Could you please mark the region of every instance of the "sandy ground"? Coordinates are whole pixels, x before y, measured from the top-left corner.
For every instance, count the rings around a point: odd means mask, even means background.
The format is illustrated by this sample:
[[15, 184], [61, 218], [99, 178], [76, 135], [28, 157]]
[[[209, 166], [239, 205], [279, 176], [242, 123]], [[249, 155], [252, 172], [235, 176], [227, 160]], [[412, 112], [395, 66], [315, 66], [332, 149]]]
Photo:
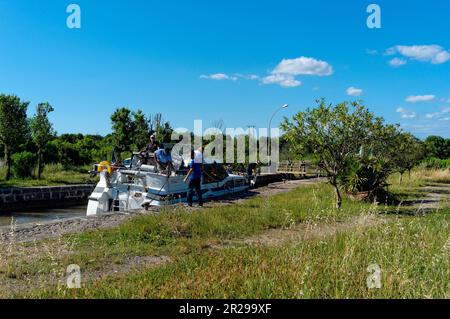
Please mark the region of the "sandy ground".
[[420, 214], [421, 213], [425, 213], [430, 210], [436, 209], [450, 202], [450, 184], [444, 184], [437, 186], [429, 186], [423, 187], [420, 189], [428, 195], [422, 199], [402, 203], [402, 204], [412, 206], [416, 208], [416, 213]]

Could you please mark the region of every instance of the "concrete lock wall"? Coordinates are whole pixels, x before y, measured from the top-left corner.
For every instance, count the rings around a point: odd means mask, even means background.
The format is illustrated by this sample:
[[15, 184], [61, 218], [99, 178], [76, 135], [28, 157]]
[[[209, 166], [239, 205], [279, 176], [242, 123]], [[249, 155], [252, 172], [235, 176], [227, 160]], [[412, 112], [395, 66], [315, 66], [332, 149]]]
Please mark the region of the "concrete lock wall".
[[[7, 212], [36, 209], [60, 208], [87, 204], [89, 197], [95, 189], [95, 185], [73, 185], [69, 186], [41, 187], [13, 188], [0, 188], [0, 212]], [[296, 175], [289, 173], [279, 173], [275, 174], [266, 174], [257, 176], [255, 187], [262, 187], [267, 185], [285, 180], [296, 179]]]
[[269, 184], [281, 182], [284, 180], [291, 180], [296, 179], [295, 175], [291, 173], [277, 173], [275, 174], [268, 174], [258, 175], [256, 178], [255, 183], [255, 187], [261, 187], [269, 185]]
[[69, 186], [41, 187], [17, 188], [0, 188], [0, 212], [13, 211], [43, 208], [66, 207], [73, 205], [83, 204], [87, 204], [88, 198], [95, 188], [95, 185], [73, 185]]

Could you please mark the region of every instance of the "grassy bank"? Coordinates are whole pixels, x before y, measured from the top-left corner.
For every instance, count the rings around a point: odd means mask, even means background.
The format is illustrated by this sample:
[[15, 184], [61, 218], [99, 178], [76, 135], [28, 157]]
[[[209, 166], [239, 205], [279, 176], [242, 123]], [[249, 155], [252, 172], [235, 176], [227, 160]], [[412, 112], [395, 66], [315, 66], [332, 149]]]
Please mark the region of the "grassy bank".
[[[363, 297], [445, 297], [448, 292], [449, 275], [448, 252], [444, 247], [449, 237], [449, 207], [423, 216], [408, 216], [401, 213], [415, 209], [411, 207], [377, 206], [345, 200], [342, 211], [334, 209], [334, 192], [327, 184], [300, 187], [292, 192], [268, 197], [251, 198], [240, 203], [187, 212], [184, 208], [168, 209], [160, 214], [136, 217], [116, 228], [90, 231], [54, 240], [13, 247], [11, 255], [3, 250], [0, 254], [0, 282], [45, 282], [45, 287], [16, 291], [0, 286], [0, 296], [32, 297], [85, 297], [104, 298], [127, 297], [139, 298], [256, 297], [260, 298]], [[357, 225], [350, 230], [302, 240], [286, 242], [276, 246], [258, 246], [246, 244], [243, 239], [277, 229], [290, 229], [299, 225], [307, 227], [325, 227], [329, 225], [343, 225], [356, 216], [362, 215], [389, 221], [368, 229]], [[422, 195], [419, 187], [446, 181], [450, 177], [448, 173], [417, 172], [411, 179], [405, 178], [401, 186], [395, 180], [390, 189], [399, 196], [416, 197]], [[169, 257], [171, 262], [149, 268], [142, 264], [139, 269], [116, 273], [109, 270], [124, 267], [130, 259], [156, 255]], [[75, 290], [66, 289], [64, 284], [56, 282], [51, 278], [64, 278], [66, 266], [77, 263], [83, 271], [83, 289]], [[366, 286], [367, 266], [377, 263], [382, 270], [382, 289], [370, 290]], [[223, 245], [231, 241], [243, 243], [234, 245]]]
[[[450, 209], [446, 209], [421, 219], [404, 219], [400, 218], [389, 224], [377, 227], [366, 232], [357, 229], [352, 233], [342, 233], [326, 239], [305, 241], [301, 243], [291, 243], [278, 247], [256, 247], [246, 246], [190, 255], [174, 263], [161, 267], [97, 282], [75, 293], [65, 290], [46, 292], [44, 296], [103, 298], [125, 297], [130, 298], [443, 298], [448, 297], [448, 285], [450, 281], [450, 266], [448, 256], [450, 247], [448, 226]], [[381, 270], [381, 289], [369, 289], [366, 283], [369, 275], [367, 269], [370, 264], [378, 264]]]
[[65, 169], [61, 164], [49, 164], [44, 167], [43, 173], [41, 179], [31, 178], [24, 179], [18, 178], [13, 178], [7, 182], [4, 178], [6, 174], [6, 167], [0, 167], [0, 187], [23, 187], [46, 186], [72, 185], [77, 184], [97, 183], [98, 179], [89, 176], [88, 171], [93, 167], [88, 166]]

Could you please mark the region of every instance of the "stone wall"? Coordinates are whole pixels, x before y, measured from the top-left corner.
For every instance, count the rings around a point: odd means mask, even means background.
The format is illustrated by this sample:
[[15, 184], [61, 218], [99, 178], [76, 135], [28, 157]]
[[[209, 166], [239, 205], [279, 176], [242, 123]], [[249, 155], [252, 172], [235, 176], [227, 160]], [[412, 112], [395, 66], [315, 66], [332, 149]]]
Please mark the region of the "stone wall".
[[257, 175], [255, 183], [255, 187], [261, 187], [266, 186], [273, 183], [281, 182], [284, 180], [292, 180], [297, 178], [296, 174], [290, 173], [276, 173], [272, 174], [267, 174]]
[[[95, 185], [72, 185], [70, 186], [40, 187], [14, 188], [0, 188], [0, 212], [7, 212], [29, 210], [36, 209], [59, 208], [68, 207], [76, 205], [87, 205], [89, 197], [95, 188]], [[255, 187], [262, 187], [273, 183], [299, 178], [295, 174], [289, 173], [278, 173], [276, 174], [265, 174], [257, 176]]]
[[87, 204], [88, 198], [95, 188], [95, 185], [73, 185], [69, 186], [41, 187], [13, 188], [0, 188], [0, 212], [14, 211], [34, 209], [44, 208], [65, 207], [81, 204]]

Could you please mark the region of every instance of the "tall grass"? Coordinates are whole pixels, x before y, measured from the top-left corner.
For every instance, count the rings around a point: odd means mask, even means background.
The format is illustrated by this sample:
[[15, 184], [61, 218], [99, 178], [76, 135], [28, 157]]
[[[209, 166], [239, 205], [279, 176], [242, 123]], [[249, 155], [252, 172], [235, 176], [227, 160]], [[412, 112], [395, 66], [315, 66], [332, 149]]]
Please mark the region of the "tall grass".
[[[421, 218], [401, 218], [391, 223], [366, 231], [357, 228], [354, 232], [341, 233], [326, 239], [310, 240], [298, 243], [294, 242], [278, 247], [241, 247], [190, 255], [171, 264], [142, 272], [101, 280], [76, 291], [60, 290], [41, 291], [41, 297], [124, 298], [448, 298], [450, 278], [449, 247], [449, 209]], [[380, 289], [370, 289], [366, 282], [370, 274], [367, 269], [370, 264], [377, 264], [381, 268]]]
[[[84, 274], [100, 272], [110, 265], [123, 263], [128, 257], [162, 255], [171, 257], [172, 262], [166, 265], [115, 276], [84, 284], [83, 289], [70, 291], [61, 286], [49, 283], [45, 289], [28, 290], [17, 293], [17, 297], [77, 297], [110, 298], [123, 297], [182, 298], [224, 297], [249, 298], [352, 298], [356, 297], [373, 298], [447, 297], [450, 271], [448, 247], [450, 208], [422, 217], [402, 217], [398, 215], [387, 217], [391, 222], [371, 229], [355, 227], [349, 232], [328, 235], [325, 239], [312, 238], [275, 247], [229, 246], [222, 244], [262, 233], [269, 229], [285, 229], [294, 224], [312, 224], [319, 225], [344, 223], [352, 216], [397, 211], [397, 207], [379, 206], [345, 200], [341, 211], [334, 209], [334, 191], [329, 185], [319, 184], [297, 189], [289, 193], [276, 195], [269, 198], [257, 197], [234, 204], [193, 211], [182, 208], [169, 208], [158, 214], [138, 216], [115, 228], [88, 231], [55, 241], [51, 240], [36, 244], [36, 251], [41, 251], [40, 247], [65, 244], [71, 251], [51, 256], [37, 254], [32, 259], [25, 255], [6, 258], [6, 271], [0, 268], [0, 282], [4, 273], [15, 278], [36, 278], [45, 273], [63, 273], [68, 264], [80, 264]], [[448, 172], [414, 172], [409, 183], [391, 185], [392, 190], [415, 194], [419, 186], [446, 179]], [[366, 287], [367, 267], [376, 262], [382, 269], [382, 288], [373, 290]], [[227, 249], [204, 249], [219, 246]], [[0, 296], [7, 293], [0, 288]]]
[[13, 178], [9, 181], [5, 181], [6, 171], [6, 167], [0, 167], [0, 187], [22, 187], [45, 186], [56, 186], [61, 185], [94, 183], [98, 182], [98, 178], [93, 178], [89, 176], [88, 172], [91, 168], [90, 166], [76, 167], [69, 169], [65, 168], [60, 164], [47, 164], [45, 166], [40, 180], [33, 178], [28, 178], [24, 179], [20, 178]]
[[400, 174], [394, 174], [389, 177], [388, 182], [392, 187], [397, 188], [406, 188], [408, 189], [435, 184], [443, 183], [448, 184], [450, 183], [450, 169], [425, 169], [417, 168], [412, 170], [410, 174], [409, 173], [405, 173], [402, 180], [400, 180]]
[[[220, 244], [228, 240], [243, 238], [259, 233], [272, 228], [287, 228], [293, 223], [331, 223], [337, 220], [343, 220], [350, 216], [360, 214], [361, 210], [371, 209], [372, 205], [365, 203], [346, 202], [342, 211], [337, 211], [334, 206], [333, 190], [326, 184], [298, 188], [292, 192], [278, 195], [268, 198], [251, 198], [241, 203], [214, 207], [203, 210], [191, 211], [180, 208], [170, 208], [158, 214], [145, 215], [134, 218], [116, 228], [88, 231], [73, 235], [66, 239], [73, 248], [73, 253], [55, 257], [60, 265], [78, 264], [87, 272], [100, 268], [105, 264], [120, 262], [130, 256], [167, 255], [176, 258], [183, 255], [202, 252], [204, 248], [212, 244]], [[50, 271], [54, 266], [45, 258], [36, 258], [25, 263], [26, 256], [20, 256], [18, 262], [22, 261], [23, 266], [16, 268], [14, 276], [18, 278], [32, 276]]]
[[433, 169], [450, 169], [450, 158], [446, 159], [441, 159], [433, 157], [429, 158], [428, 158], [422, 161], [420, 165], [422, 168]]
[[413, 171], [411, 175], [411, 179], [416, 180], [422, 180], [426, 182], [441, 183], [450, 183], [450, 169], [429, 169], [425, 170], [421, 169], [418, 169]]

